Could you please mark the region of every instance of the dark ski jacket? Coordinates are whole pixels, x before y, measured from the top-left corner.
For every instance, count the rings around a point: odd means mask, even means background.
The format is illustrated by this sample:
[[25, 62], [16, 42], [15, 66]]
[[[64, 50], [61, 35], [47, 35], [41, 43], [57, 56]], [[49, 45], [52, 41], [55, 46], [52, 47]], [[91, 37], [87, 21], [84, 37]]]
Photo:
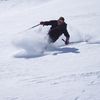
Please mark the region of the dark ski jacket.
[[67, 30], [67, 24], [65, 22], [61, 25], [58, 25], [58, 24], [57, 20], [50, 20], [52, 21], [46, 21], [41, 23], [44, 25], [51, 25], [51, 27], [48, 33], [49, 36], [52, 41], [53, 42], [55, 42], [62, 34], [66, 35], [64, 36], [69, 39], [70, 36]]

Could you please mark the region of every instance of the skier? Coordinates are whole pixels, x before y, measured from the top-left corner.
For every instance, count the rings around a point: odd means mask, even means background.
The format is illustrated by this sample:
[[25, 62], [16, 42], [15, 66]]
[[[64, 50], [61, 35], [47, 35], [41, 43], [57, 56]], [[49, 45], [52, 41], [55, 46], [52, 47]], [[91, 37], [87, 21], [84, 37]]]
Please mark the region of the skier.
[[64, 41], [66, 45], [70, 42], [69, 41], [70, 36], [67, 30], [67, 23], [66, 25], [64, 17], [60, 17], [58, 20], [44, 21], [40, 22], [40, 24], [44, 26], [47, 25], [51, 25], [51, 27], [48, 33], [49, 39], [49, 43], [54, 43], [63, 33], [65, 35], [66, 39], [65, 41]]

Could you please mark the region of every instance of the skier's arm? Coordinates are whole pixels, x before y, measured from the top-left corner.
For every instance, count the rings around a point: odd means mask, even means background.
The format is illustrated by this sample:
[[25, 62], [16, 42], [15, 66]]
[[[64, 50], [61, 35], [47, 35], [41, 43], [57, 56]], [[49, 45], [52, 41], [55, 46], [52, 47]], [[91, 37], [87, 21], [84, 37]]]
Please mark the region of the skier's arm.
[[69, 42], [70, 35], [69, 34], [67, 30], [67, 24], [64, 28], [63, 32], [66, 38], [65, 44], [67, 45]]
[[66, 33], [65, 31], [64, 34], [66, 38], [65, 43], [66, 45], [69, 44], [69, 40], [70, 36], [67, 30], [66, 29]]
[[65, 29], [64, 34], [66, 38], [70, 38], [70, 36], [67, 30], [66, 31]]
[[43, 21], [39, 23], [42, 25], [53, 25], [55, 22], [55, 20], [50, 20], [52, 21]]

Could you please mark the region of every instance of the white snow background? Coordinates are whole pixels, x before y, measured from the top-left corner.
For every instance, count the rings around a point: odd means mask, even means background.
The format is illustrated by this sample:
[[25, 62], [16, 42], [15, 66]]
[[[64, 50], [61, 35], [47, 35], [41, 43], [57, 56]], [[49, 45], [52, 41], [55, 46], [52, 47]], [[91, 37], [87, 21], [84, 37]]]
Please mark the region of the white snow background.
[[[0, 0], [0, 100], [100, 100], [100, 55], [99, 56], [100, 48], [100, 0]], [[60, 37], [58, 41], [53, 44], [48, 46], [46, 51], [45, 49], [47, 45], [47, 34], [50, 26], [39, 26], [35, 28], [28, 30], [27, 29], [31, 27], [40, 23], [40, 21], [45, 21], [54, 19], [58, 19], [61, 15], [64, 17], [66, 22], [68, 25], [68, 30], [71, 36], [70, 41], [72, 43], [66, 46], [61, 39], [65, 36]]]

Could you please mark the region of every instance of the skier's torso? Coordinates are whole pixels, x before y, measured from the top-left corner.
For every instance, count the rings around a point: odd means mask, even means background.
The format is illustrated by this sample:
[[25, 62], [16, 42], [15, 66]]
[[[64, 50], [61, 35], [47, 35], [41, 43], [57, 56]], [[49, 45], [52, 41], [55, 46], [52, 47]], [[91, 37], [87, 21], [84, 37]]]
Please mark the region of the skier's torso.
[[51, 27], [48, 33], [49, 36], [52, 41], [53, 42], [55, 42], [64, 32], [65, 37], [67, 38], [71, 37], [70, 36], [67, 30], [67, 24], [64, 22], [61, 24], [60, 25], [58, 20], [52, 20], [50, 21], [45, 21], [40, 23], [43, 25], [51, 25]]
[[65, 30], [66, 32], [66, 23], [61, 24], [63, 25], [58, 25], [57, 21], [55, 20], [56, 21], [52, 21], [51, 24], [52, 25], [48, 34], [49, 34], [50, 38], [54, 40], [55, 42], [64, 32]]

